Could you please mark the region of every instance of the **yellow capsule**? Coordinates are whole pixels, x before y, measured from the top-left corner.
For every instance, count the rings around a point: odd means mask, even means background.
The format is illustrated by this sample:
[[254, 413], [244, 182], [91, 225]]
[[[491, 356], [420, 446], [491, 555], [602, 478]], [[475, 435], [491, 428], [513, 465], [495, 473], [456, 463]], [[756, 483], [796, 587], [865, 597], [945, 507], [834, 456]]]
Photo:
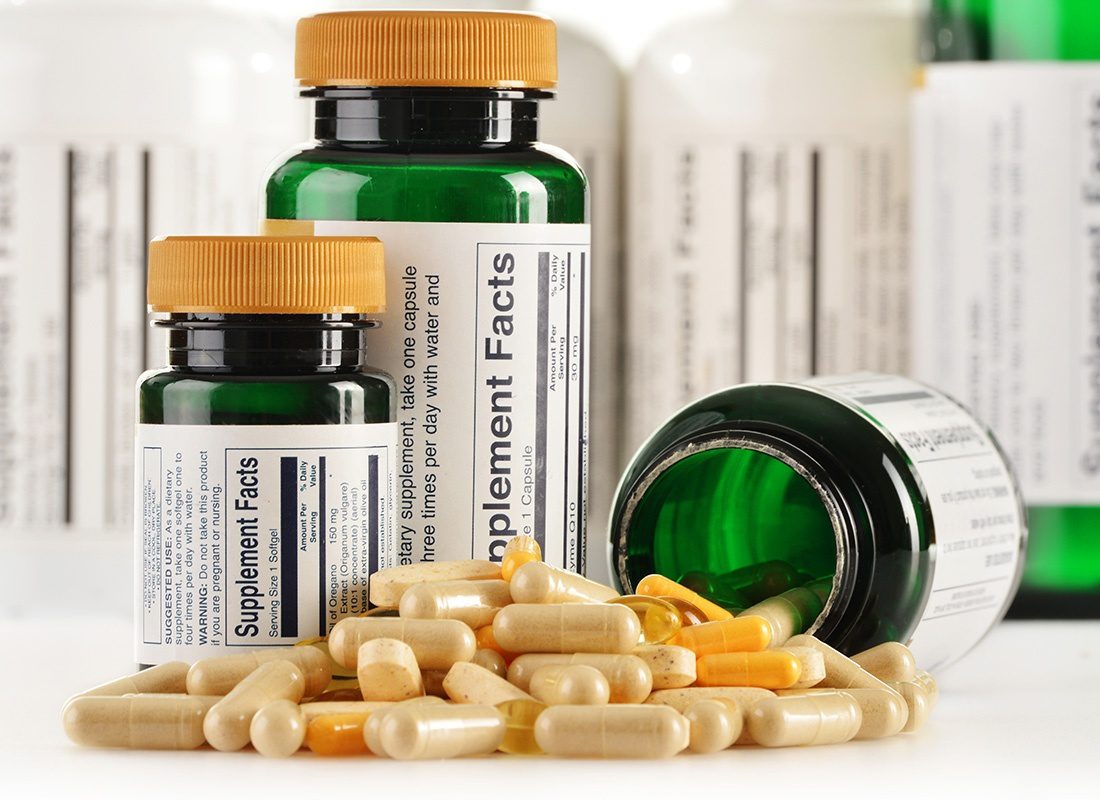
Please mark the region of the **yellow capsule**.
[[692, 603], [682, 598], [668, 595], [656, 598], [666, 602], [673, 606], [678, 612], [680, 616], [681, 627], [686, 627], [690, 625], [702, 624], [711, 620], [696, 606]]
[[205, 695], [226, 695], [246, 677], [263, 664], [281, 660], [294, 664], [300, 671], [305, 681], [305, 697], [313, 697], [325, 691], [331, 680], [330, 660], [327, 654], [316, 647], [306, 646], [294, 646], [251, 651], [244, 653], [201, 659], [193, 664], [187, 674], [187, 693]]
[[401, 701], [424, 694], [424, 687], [416, 657], [409, 645], [397, 639], [379, 638], [365, 641], [360, 647], [357, 657], [357, 671], [361, 694], [366, 701]]
[[479, 580], [441, 581], [414, 585], [405, 592], [400, 601], [400, 617], [408, 619], [449, 619], [461, 621], [472, 628], [482, 627], [490, 624], [500, 608], [511, 603], [512, 599], [508, 583], [499, 579]]
[[255, 669], [208, 711], [203, 726], [206, 739], [213, 748], [224, 751], [240, 750], [249, 743], [249, 727], [253, 717], [262, 707], [277, 700], [286, 699], [298, 702], [303, 698], [305, 681], [300, 669], [289, 661], [280, 660], [268, 662]]
[[671, 604], [658, 598], [640, 595], [628, 595], [611, 599], [608, 603], [625, 605], [637, 615], [641, 628], [641, 638], [639, 643], [645, 645], [653, 645], [665, 643], [678, 633], [682, 626], [680, 612]]
[[121, 696], [129, 694], [181, 694], [187, 692], [186, 679], [189, 667], [186, 663], [177, 661], [161, 664], [128, 676], [105, 683], [83, 692], [79, 696], [89, 697], [96, 696]]
[[496, 706], [497, 710], [504, 716], [506, 729], [504, 736], [498, 748], [501, 752], [518, 755], [533, 755], [542, 753], [534, 737], [534, 727], [538, 717], [548, 706], [535, 700], [524, 700], [520, 699], [507, 701]]
[[854, 662], [877, 678], [887, 683], [912, 681], [916, 674], [916, 661], [909, 648], [898, 642], [886, 642], [856, 654], [851, 657]]
[[518, 656], [509, 667], [507, 679], [522, 690], [529, 690], [532, 677], [539, 668], [553, 664], [578, 664], [594, 667], [602, 673], [609, 683], [611, 703], [639, 704], [645, 701], [653, 689], [653, 674], [645, 662], [635, 655], [625, 655], [590, 653], [570, 654], [531, 654]]
[[541, 749], [549, 755], [560, 757], [631, 758], [660, 758], [671, 757], [686, 748], [689, 742], [689, 726], [687, 720], [673, 709], [661, 706], [636, 705], [576, 706], [563, 705], [549, 708], [540, 715], [535, 726], [535, 738]]
[[391, 707], [396, 704], [390, 702], [370, 701], [345, 701], [323, 702], [311, 701], [300, 706], [304, 715], [307, 724], [317, 717], [331, 715], [354, 714], [368, 714]]
[[364, 726], [371, 713], [351, 713], [349, 714], [334, 714], [319, 716], [309, 721], [304, 744], [315, 754], [328, 756], [359, 755], [370, 754], [364, 739]]
[[660, 689], [680, 688], [692, 685], [697, 677], [695, 652], [677, 645], [652, 645], [636, 648], [634, 654], [646, 662], [652, 674], [652, 689]]
[[486, 669], [470, 662], [459, 662], [452, 667], [443, 681], [443, 688], [447, 696], [455, 703], [494, 706], [506, 701], [516, 699], [533, 699], [529, 694]]
[[514, 604], [503, 608], [494, 621], [493, 630], [497, 642], [506, 650], [519, 653], [545, 652], [550, 653], [629, 653], [637, 644], [640, 634], [640, 625], [636, 616], [628, 607], [600, 603], [596, 604]]
[[792, 655], [799, 660], [800, 668], [800, 676], [797, 682], [790, 688], [795, 689], [812, 688], [825, 679], [825, 667], [823, 653], [813, 648], [803, 646], [801, 647], [783, 647], [782, 650]]
[[499, 677], [504, 678], [507, 676], [508, 664], [500, 653], [495, 650], [487, 648], [481, 648], [476, 651], [470, 662], [488, 670]]
[[740, 736], [743, 724], [742, 714], [736, 706], [717, 700], [700, 700], [689, 706], [683, 713], [689, 724], [689, 749], [693, 752], [703, 754], [716, 752], [729, 748]]
[[359, 649], [365, 641], [380, 638], [389, 638], [403, 641], [411, 647], [421, 669], [448, 669], [456, 662], [471, 659], [477, 647], [473, 631], [465, 624], [455, 620], [427, 620], [368, 617], [344, 618], [335, 625], [329, 637], [329, 647], [333, 658], [345, 668], [356, 667]]
[[380, 735], [381, 727], [386, 715], [395, 708], [419, 704], [438, 705], [445, 705], [447, 701], [435, 696], [429, 695], [392, 704], [386, 708], [378, 709], [372, 712], [363, 727], [363, 734], [364, 742], [372, 754], [382, 757], [389, 757], [383, 748]]
[[822, 653], [824, 661], [826, 674], [824, 679], [818, 683], [816, 688], [828, 688], [843, 689], [856, 688], [879, 689], [891, 692], [895, 691], [885, 683], [872, 675], [846, 656], [815, 637], [808, 635], [800, 635], [791, 638], [787, 643], [791, 647], [811, 647]]
[[770, 642], [771, 628], [766, 619], [753, 616], [743, 616], [684, 628], [671, 640], [670, 644], [686, 647], [699, 656], [731, 652], [753, 652], [766, 649]]
[[938, 701], [939, 693], [938, 685], [932, 675], [926, 671], [919, 669], [916, 673], [912, 682], [924, 689], [927, 695], [929, 704], [929, 710], [935, 706]]
[[501, 578], [506, 581], [510, 581], [518, 568], [529, 562], [542, 560], [541, 548], [537, 541], [534, 537], [523, 534], [516, 534], [505, 547], [502, 555], [501, 570]]
[[301, 748], [306, 734], [306, 722], [298, 703], [290, 700], [277, 700], [262, 707], [253, 717], [250, 724], [249, 734], [252, 745], [261, 755], [277, 758], [285, 758], [291, 756]]
[[78, 696], [67, 702], [62, 714], [63, 729], [72, 741], [83, 746], [169, 750], [194, 749], [204, 744], [203, 721], [208, 711], [220, 698], [173, 695], [141, 694], [128, 696], [102, 695]]
[[605, 676], [594, 667], [582, 665], [558, 664], [544, 666], [537, 669], [531, 677], [530, 688], [531, 695], [536, 699], [548, 705], [606, 705], [610, 698], [610, 685]]
[[652, 574], [639, 581], [634, 590], [637, 594], [655, 597], [671, 596], [680, 598], [692, 604], [702, 611], [711, 622], [731, 619], [733, 615], [728, 611], [697, 593], [663, 576], [656, 574]]
[[498, 643], [493, 632], [492, 625], [487, 625], [476, 630], [475, 634], [476, 648], [494, 651], [500, 655], [504, 660], [506, 664], [510, 664], [517, 656], [518, 654], [505, 651]]
[[841, 692], [853, 698], [860, 707], [862, 718], [860, 729], [854, 738], [862, 740], [890, 737], [901, 732], [908, 722], [908, 708], [902, 697], [893, 692], [887, 692], [877, 689], [792, 689], [776, 691], [778, 696], [797, 696], [831, 694]]
[[381, 749], [391, 758], [402, 760], [436, 759], [488, 754], [497, 750], [503, 739], [506, 729], [504, 718], [500, 711], [490, 706], [466, 705], [418, 705], [402, 705], [389, 711], [383, 717], [379, 734]]
[[553, 567], [540, 561], [533, 561], [519, 567], [512, 576], [510, 584], [512, 600], [516, 603], [602, 603], [619, 596], [615, 590], [596, 582], [589, 580], [578, 574]]
[[759, 616], [768, 620], [771, 630], [771, 646], [781, 646], [792, 636], [802, 633], [816, 620], [823, 610], [823, 606], [817, 595], [807, 589], [798, 587], [758, 603], [742, 611], [739, 616]]
[[499, 579], [501, 575], [500, 565], [485, 560], [460, 560], [456, 561], [422, 562], [381, 569], [370, 577], [369, 591], [371, 604], [380, 608], [393, 609], [398, 608], [403, 594], [413, 585], [438, 581], [473, 580]]
[[901, 732], [908, 733], [914, 732], [923, 727], [932, 706], [932, 702], [926, 689], [922, 685], [915, 682], [899, 682], [890, 684], [893, 689], [901, 695], [908, 709], [907, 720]]
[[767, 747], [817, 745], [847, 742], [856, 736], [863, 722], [859, 704], [850, 696], [842, 692], [772, 698], [758, 702], [747, 715], [749, 731], [754, 742]]
[[800, 662], [795, 656], [780, 650], [769, 650], [760, 652], [741, 652], [717, 654], [699, 657], [697, 667], [697, 684], [701, 686], [752, 686], [770, 689], [781, 689], [788, 688], [798, 681], [800, 673]]
[[750, 605], [780, 594], [798, 585], [799, 577], [794, 567], [785, 561], [773, 560], [756, 564], [711, 577], [711, 592], [721, 595], [740, 595]]

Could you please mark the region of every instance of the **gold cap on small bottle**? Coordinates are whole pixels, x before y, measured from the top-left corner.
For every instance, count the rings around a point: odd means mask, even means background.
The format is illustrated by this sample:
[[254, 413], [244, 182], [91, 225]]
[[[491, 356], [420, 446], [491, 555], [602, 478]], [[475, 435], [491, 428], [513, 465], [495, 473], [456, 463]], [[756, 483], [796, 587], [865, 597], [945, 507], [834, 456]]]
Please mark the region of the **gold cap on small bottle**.
[[384, 250], [381, 241], [371, 237], [241, 236], [182, 236], [159, 238], [150, 243], [147, 298], [151, 312], [257, 314], [302, 314], [373, 313], [385, 310]]
[[297, 24], [295, 76], [303, 86], [356, 86], [477, 87], [511, 89], [553, 89], [557, 81], [556, 28], [552, 20], [534, 14], [482, 11], [403, 11], [391, 10], [324, 13], [302, 19]]

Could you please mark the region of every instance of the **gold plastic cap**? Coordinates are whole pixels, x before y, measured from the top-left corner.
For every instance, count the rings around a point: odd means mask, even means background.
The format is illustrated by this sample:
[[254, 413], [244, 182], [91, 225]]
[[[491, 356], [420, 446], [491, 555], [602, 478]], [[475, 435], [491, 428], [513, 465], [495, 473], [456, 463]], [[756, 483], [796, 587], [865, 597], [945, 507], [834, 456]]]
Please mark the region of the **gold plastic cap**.
[[147, 297], [150, 310], [157, 312], [246, 314], [373, 313], [385, 310], [384, 250], [381, 241], [370, 237], [243, 236], [239, 237], [183, 236], [159, 238], [150, 243]]
[[389, 10], [324, 13], [299, 20], [296, 35], [296, 77], [303, 86], [416, 86], [554, 89], [557, 81], [556, 29], [552, 20], [534, 14], [482, 11], [409, 11]]

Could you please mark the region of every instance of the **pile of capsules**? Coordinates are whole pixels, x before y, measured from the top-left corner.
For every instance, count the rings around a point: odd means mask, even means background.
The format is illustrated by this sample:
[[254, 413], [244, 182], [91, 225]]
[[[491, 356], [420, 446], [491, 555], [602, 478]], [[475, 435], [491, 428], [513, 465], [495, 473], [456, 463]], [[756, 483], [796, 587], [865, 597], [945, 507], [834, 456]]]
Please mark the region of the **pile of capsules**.
[[810, 635], [797, 635], [797, 609], [773, 597], [736, 615], [688, 588], [656, 574], [643, 579], [630, 596], [544, 563], [536, 541], [519, 535], [509, 543], [500, 565], [478, 560], [415, 564], [383, 570], [370, 578], [371, 613], [338, 621], [328, 637], [285, 647], [199, 660], [196, 664], [166, 663], [96, 688], [67, 701], [62, 722], [70, 739], [84, 745], [155, 749], [192, 749], [207, 744], [220, 751], [239, 751], [250, 744], [263, 755], [286, 758], [304, 748], [321, 755], [369, 754], [403, 760], [448, 758], [501, 752], [565, 757], [662, 758], [682, 752], [711, 753], [736, 745], [789, 746], [826, 744], [885, 737], [920, 728], [938, 693], [930, 675], [917, 671], [911, 651], [899, 643], [885, 643], [850, 658]]

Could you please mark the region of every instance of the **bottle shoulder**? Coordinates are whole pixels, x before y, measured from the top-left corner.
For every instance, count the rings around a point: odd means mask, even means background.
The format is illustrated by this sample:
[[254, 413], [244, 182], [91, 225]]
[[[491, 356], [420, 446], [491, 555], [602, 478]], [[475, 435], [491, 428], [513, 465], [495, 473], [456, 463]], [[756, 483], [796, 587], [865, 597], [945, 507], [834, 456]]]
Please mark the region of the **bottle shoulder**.
[[147, 371], [141, 375], [138, 381], [138, 389], [140, 393], [162, 392], [170, 387], [185, 388], [194, 392], [213, 392], [224, 386], [247, 391], [249, 387], [265, 387], [288, 386], [303, 388], [315, 387], [321, 391], [333, 387], [345, 390], [366, 389], [385, 389], [392, 392], [395, 386], [392, 376], [381, 370], [368, 367], [358, 371], [305, 374], [268, 375], [247, 375], [227, 373], [207, 373], [168, 368], [160, 368]]

